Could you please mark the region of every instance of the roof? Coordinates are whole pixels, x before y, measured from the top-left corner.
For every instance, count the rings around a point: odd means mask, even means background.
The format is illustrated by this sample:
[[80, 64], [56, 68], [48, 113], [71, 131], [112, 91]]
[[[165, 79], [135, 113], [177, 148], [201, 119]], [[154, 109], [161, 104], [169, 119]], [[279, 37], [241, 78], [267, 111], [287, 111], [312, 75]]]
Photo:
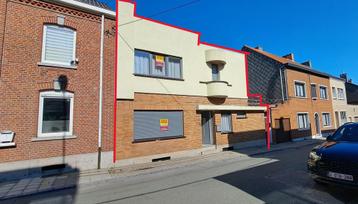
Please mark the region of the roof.
[[304, 65], [289, 59], [275, 55], [271, 53], [255, 48], [250, 47], [245, 45], [244, 47], [245, 47], [256, 52], [261, 54], [274, 60], [282, 64], [286, 65], [290, 68], [292, 68], [296, 70], [310, 73], [326, 77], [328, 77], [332, 76], [326, 73], [315, 70], [311, 67]]
[[112, 10], [108, 5], [97, 0], [74, 0], [76, 1], [88, 4], [94, 6], [105, 9], [110, 10]]

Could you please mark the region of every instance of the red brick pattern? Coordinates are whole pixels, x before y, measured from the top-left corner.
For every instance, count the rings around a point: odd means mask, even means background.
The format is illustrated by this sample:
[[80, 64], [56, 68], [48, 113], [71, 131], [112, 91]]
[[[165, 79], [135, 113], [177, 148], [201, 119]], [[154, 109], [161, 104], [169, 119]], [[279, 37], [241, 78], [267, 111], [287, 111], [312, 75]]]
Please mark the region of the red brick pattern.
[[[150, 94], [136, 93], [134, 100], [118, 100], [117, 103], [117, 153], [117, 160], [150, 155], [186, 150], [202, 148], [201, 114], [197, 110], [197, 105], [211, 104], [234, 105], [247, 105], [247, 99], [209, 99], [206, 97], [182, 96], [174, 95]], [[184, 116], [184, 138], [133, 143], [133, 114], [134, 110], [183, 110]], [[264, 138], [264, 122], [263, 113], [248, 113], [248, 119], [237, 120], [233, 115], [233, 122], [234, 134], [225, 134], [217, 133], [215, 139], [217, 145], [225, 144], [229, 144], [233, 142], [241, 142]], [[216, 124], [220, 124], [220, 113], [215, 113]], [[258, 134], [253, 135], [246, 134], [254, 131]]]
[[[99, 75], [100, 35], [100, 17], [79, 11], [35, 0], [9, 0], [7, 4], [7, 10], [5, 34], [0, 33], [0, 37], [4, 37], [4, 52], [2, 58], [0, 84], [0, 130], [11, 130], [16, 133], [15, 140], [16, 148], [0, 148], [0, 162], [15, 161], [96, 152], [97, 148], [98, 123]], [[77, 138], [68, 140], [44, 141], [33, 142], [32, 138], [37, 136], [39, 97], [40, 91], [54, 88], [51, 81], [63, 74], [69, 78], [68, 91], [74, 92], [74, 124], [73, 131]], [[37, 65], [41, 58], [43, 27], [44, 23], [52, 22], [59, 15], [63, 15], [67, 23], [77, 30], [76, 57], [80, 59], [76, 70], [53, 67], [45, 67]], [[113, 85], [115, 36], [105, 35], [104, 69], [103, 134], [103, 151], [112, 151], [113, 105], [112, 101], [114, 97]], [[0, 32], [3, 32], [2, 26], [5, 13], [4, 9], [5, 1], [0, 2]], [[115, 24], [114, 20], [106, 19], [105, 24], [106, 30], [111, 30]]]

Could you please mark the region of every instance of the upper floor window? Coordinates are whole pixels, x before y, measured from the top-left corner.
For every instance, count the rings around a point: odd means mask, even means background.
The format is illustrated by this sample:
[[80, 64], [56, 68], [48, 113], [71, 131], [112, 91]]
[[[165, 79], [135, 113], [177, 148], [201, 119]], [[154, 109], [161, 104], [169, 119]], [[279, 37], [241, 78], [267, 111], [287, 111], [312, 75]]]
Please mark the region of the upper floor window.
[[220, 74], [218, 65], [214, 64], [211, 65], [212, 71], [212, 81], [219, 81], [220, 79]]
[[134, 64], [135, 66], [134, 73], [137, 74], [141, 75], [161, 77], [170, 78], [181, 79], [182, 77], [182, 59], [178, 57], [168, 56], [164, 55], [156, 54], [149, 52], [139, 50], [135, 50], [135, 60]]
[[64, 27], [55, 25], [45, 25], [44, 28], [43, 39], [42, 56], [41, 63], [55, 64], [69, 66], [73, 66], [75, 63], [76, 55], [75, 57], [76, 45], [76, 31], [69, 28]]
[[72, 136], [73, 116], [73, 100], [74, 94], [67, 92], [63, 92], [48, 91], [40, 93], [39, 115], [38, 122], [38, 137], [61, 136]]
[[311, 84], [311, 97], [313, 98], [317, 98], [317, 93], [316, 84]]
[[294, 87], [295, 85], [295, 96], [298, 97], [306, 97], [305, 83], [303, 82], [297, 82], [296, 80]]
[[332, 87], [332, 95], [333, 99], [337, 99], [337, 92], [336, 87]]
[[320, 86], [320, 98], [323, 99], [328, 99], [327, 90], [327, 88], [323, 86]]
[[341, 88], [336, 89], [338, 90], [338, 99], [342, 100], [346, 99], [345, 98], [344, 90]]

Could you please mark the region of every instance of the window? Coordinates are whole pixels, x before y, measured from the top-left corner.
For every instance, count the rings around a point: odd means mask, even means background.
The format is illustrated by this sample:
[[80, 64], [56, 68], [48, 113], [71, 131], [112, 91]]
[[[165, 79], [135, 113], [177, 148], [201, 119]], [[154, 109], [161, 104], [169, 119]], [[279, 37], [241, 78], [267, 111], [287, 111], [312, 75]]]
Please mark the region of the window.
[[346, 112], [343, 111], [341, 112], [340, 113], [341, 124], [343, 124], [347, 123], [347, 117]]
[[324, 127], [328, 127], [331, 126], [331, 122], [330, 113], [322, 113], [322, 117], [323, 125]]
[[344, 90], [341, 88], [336, 89], [338, 90], [338, 99], [340, 100], [344, 100], [345, 98]]
[[298, 97], [306, 97], [305, 83], [301, 82], [295, 82], [295, 95]]
[[44, 63], [64, 65], [69, 66], [73, 66], [75, 61], [76, 39], [76, 32], [73, 30], [68, 28], [55, 25], [45, 25], [44, 28], [43, 40], [42, 57], [41, 62]]
[[38, 128], [38, 137], [61, 136], [72, 136], [73, 122], [73, 94], [68, 92], [61, 92], [49, 91], [40, 93], [39, 115]]
[[224, 133], [228, 133], [232, 132], [232, 120], [231, 113], [222, 113], [221, 116], [221, 126], [220, 124], [221, 132]]
[[327, 88], [322, 86], [320, 86], [320, 98], [323, 99], [328, 99], [327, 92]]
[[237, 113], [237, 119], [246, 119], [247, 117], [247, 115], [245, 111], [240, 111], [238, 112]]
[[316, 84], [311, 84], [311, 97], [313, 98], [317, 98], [317, 95]]
[[335, 87], [332, 87], [332, 93], [333, 99], [337, 99], [337, 91]]
[[219, 70], [218, 65], [214, 64], [211, 65], [212, 71], [212, 81], [219, 81], [220, 79], [220, 74]]
[[358, 142], [358, 124], [352, 124], [354, 123], [345, 126], [342, 126], [335, 132], [331, 138], [334, 141], [343, 141], [354, 142]]
[[183, 111], [134, 111], [134, 141], [141, 141], [162, 139], [166, 139], [182, 137], [184, 136], [183, 127]]
[[310, 127], [309, 123], [308, 114], [306, 113], [300, 113], [297, 115], [298, 125], [298, 129], [309, 129]]
[[177, 57], [162, 55], [139, 50], [135, 50], [135, 59], [134, 66], [135, 64], [134, 73], [136, 74], [149, 76], [153, 76], [169, 78], [180, 79], [182, 78], [182, 59]]

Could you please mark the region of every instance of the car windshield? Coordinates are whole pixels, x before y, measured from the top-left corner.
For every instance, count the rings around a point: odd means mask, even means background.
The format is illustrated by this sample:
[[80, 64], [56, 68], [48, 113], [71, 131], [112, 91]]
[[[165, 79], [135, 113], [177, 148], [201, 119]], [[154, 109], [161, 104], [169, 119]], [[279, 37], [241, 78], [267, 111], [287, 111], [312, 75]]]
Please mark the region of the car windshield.
[[341, 127], [333, 134], [331, 139], [335, 141], [345, 141], [354, 142], [358, 142], [358, 124], [356, 123], [352, 124], [348, 124]]

